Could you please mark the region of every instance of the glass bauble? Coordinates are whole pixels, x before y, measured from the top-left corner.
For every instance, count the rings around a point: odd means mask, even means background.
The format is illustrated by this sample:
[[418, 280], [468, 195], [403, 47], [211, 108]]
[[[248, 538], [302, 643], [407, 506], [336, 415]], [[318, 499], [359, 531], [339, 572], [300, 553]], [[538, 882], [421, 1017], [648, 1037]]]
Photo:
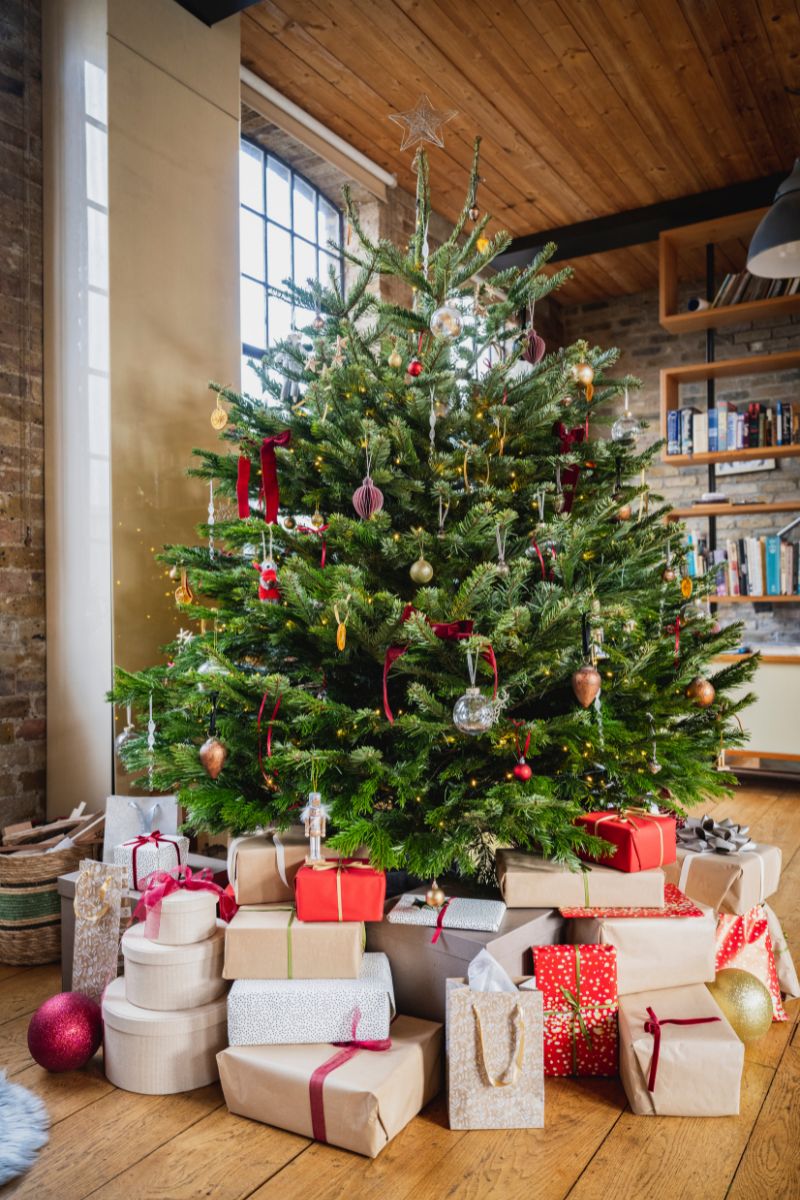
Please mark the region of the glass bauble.
[[611, 433], [612, 440], [618, 443], [626, 443], [630, 445], [635, 444], [641, 429], [640, 421], [627, 410], [613, 422]]
[[461, 732], [472, 736], [476, 736], [486, 732], [491, 728], [494, 718], [493, 706], [477, 687], [469, 687], [465, 693], [457, 700], [453, 710], [453, 720], [456, 727]]
[[433, 567], [422, 555], [411, 566], [409, 572], [411, 580], [420, 585], [429, 583], [433, 576]]
[[445, 303], [439, 307], [433, 312], [430, 322], [430, 328], [433, 335], [447, 340], [452, 340], [460, 336], [463, 328], [463, 320], [460, 312], [453, 304]]
[[119, 733], [115, 739], [115, 750], [118, 755], [136, 733], [135, 728], [132, 724], [125, 726], [123, 730]]
[[682, 625], [688, 625], [697, 624], [707, 619], [708, 613], [705, 605], [699, 597], [694, 597], [681, 607], [680, 612], [680, 620]]
[[578, 382], [586, 386], [592, 383], [594, 378], [594, 372], [591, 364], [584, 361], [574, 365], [572, 369], [573, 378]]
[[197, 674], [204, 676], [205, 682], [198, 683], [198, 689], [200, 692], [215, 691], [214, 681], [214, 677], [224, 677], [229, 675], [229, 671], [223, 666], [214, 660], [210, 659], [203, 662], [197, 670]]

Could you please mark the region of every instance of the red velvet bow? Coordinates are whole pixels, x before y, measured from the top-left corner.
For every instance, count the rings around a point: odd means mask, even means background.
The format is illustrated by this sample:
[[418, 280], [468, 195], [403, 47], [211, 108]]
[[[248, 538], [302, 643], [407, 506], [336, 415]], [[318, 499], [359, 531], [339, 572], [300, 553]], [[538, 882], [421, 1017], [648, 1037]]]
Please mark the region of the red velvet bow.
[[325, 1079], [330, 1073], [351, 1059], [361, 1050], [379, 1052], [391, 1049], [392, 1043], [390, 1038], [378, 1040], [357, 1040], [357, 1029], [361, 1016], [360, 1010], [355, 1008], [352, 1018], [352, 1039], [347, 1043], [333, 1043], [341, 1048], [331, 1057], [314, 1070], [309, 1081], [309, 1094], [312, 1122], [312, 1135], [316, 1141], [327, 1142], [324, 1110], [323, 1089]]
[[[258, 747], [258, 760], [260, 769], [265, 782], [271, 789], [275, 781], [274, 777], [270, 777], [266, 774], [263, 764], [261, 730], [263, 714], [269, 694], [266, 691], [263, 695], [258, 714], [257, 723]], [[268, 758], [272, 756], [272, 740], [273, 724], [279, 711], [282, 700], [281, 692], [277, 692], [276, 697], [268, 725], [266, 749]]]
[[155, 830], [148, 834], [141, 834], [125, 843], [128, 846], [132, 846], [132, 862], [133, 884], [134, 890], [139, 890], [138, 861], [138, 853], [141, 848], [149, 844], [157, 845], [164, 843], [174, 846], [176, 858], [176, 864], [180, 867], [180, 852], [176, 841], [161, 834], [160, 830]]
[[[562, 421], [557, 421], [554, 427], [554, 432], [559, 440], [559, 452], [563, 454], [570, 452], [573, 447], [584, 442], [587, 435], [587, 426], [579, 426], [569, 430]], [[562, 469], [561, 473], [564, 501], [563, 511], [567, 513], [571, 512], [575, 491], [580, 473], [580, 469], [576, 464]]]
[[644, 1031], [652, 1035], [654, 1039], [653, 1051], [648, 1082], [648, 1091], [653, 1092], [655, 1088], [661, 1041], [661, 1026], [669, 1024], [686, 1026], [719, 1021], [719, 1017], [713, 1016], [709, 1017], [682, 1019], [659, 1019], [651, 1007], [647, 1007], [648, 1019], [644, 1024]]
[[324, 524], [318, 527], [299, 525], [296, 526], [297, 532], [304, 534], [316, 534], [321, 537], [321, 552], [320, 567], [324, 568], [326, 564], [327, 544], [324, 534], [329, 528], [329, 524]]
[[[277, 520], [279, 505], [279, 493], [275, 447], [288, 445], [291, 440], [291, 430], [285, 430], [278, 434], [263, 438], [260, 451], [262, 483], [261, 490], [264, 506], [264, 519], [269, 524], [274, 524]], [[238, 461], [237, 485], [236, 486], [239, 518], [245, 518], [250, 515], [249, 494], [249, 485], [251, 469], [250, 459], [242, 455]]]
[[144, 890], [134, 912], [134, 919], [146, 921], [146, 928], [153, 928], [154, 934], [157, 938], [160, 917], [161, 903], [165, 897], [179, 890], [212, 892], [216, 897], [219, 905], [219, 915], [224, 922], [230, 921], [238, 909], [235, 900], [213, 881], [213, 876], [210, 868], [203, 868], [195, 874], [189, 866], [180, 865], [169, 871], [153, 871], [143, 880]]

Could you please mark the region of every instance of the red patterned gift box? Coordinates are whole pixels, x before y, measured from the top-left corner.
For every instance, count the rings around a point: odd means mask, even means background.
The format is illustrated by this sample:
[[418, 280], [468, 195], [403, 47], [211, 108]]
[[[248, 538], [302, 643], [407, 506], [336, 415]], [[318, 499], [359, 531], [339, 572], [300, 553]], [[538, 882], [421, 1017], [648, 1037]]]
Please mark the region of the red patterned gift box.
[[594, 862], [629, 873], [655, 868], [674, 863], [676, 859], [676, 822], [674, 817], [622, 809], [618, 811], [610, 811], [585, 814], [578, 818], [575, 823], [585, 826], [588, 831], [617, 847], [615, 854], [594, 858], [586, 852], [581, 852], [581, 857], [586, 861]]
[[546, 1076], [612, 1076], [618, 1073], [618, 1029], [617, 956], [615, 947], [608, 945], [558, 946], [533, 947], [537, 989], [543, 992], [544, 1012], [544, 1072]]
[[385, 873], [372, 868], [366, 859], [339, 859], [327, 859], [301, 866], [295, 878], [295, 887], [297, 919], [303, 921], [382, 921], [386, 887]]
[[766, 911], [762, 905], [757, 905], [744, 914], [719, 913], [716, 936], [716, 972], [729, 968], [744, 970], [757, 977], [769, 990], [773, 1004], [773, 1020], [780, 1021], [789, 1019], [783, 1006]]

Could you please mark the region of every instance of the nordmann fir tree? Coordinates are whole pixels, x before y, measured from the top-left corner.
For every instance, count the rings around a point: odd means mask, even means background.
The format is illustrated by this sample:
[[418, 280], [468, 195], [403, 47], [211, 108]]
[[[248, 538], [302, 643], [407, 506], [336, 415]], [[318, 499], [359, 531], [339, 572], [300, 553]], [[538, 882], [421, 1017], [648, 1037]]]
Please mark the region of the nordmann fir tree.
[[[475, 281], [510, 238], [484, 239], [487, 216], [474, 220], [478, 165], [477, 146], [465, 206], [448, 240], [427, 257], [428, 162], [418, 154], [417, 230], [408, 249], [368, 239], [347, 196], [350, 236], [343, 252], [358, 274], [347, 295], [336, 280], [290, 291], [294, 307], [319, 314], [303, 333], [312, 358], [295, 339], [273, 349], [262, 367], [268, 402], [212, 385], [231, 408], [219, 453], [197, 451], [199, 475], [249, 514], [198, 527], [202, 545], [166, 547], [162, 556], [195, 594], [181, 614], [205, 631], [166, 648], [169, 662], [135, 674], [118, 671], [112, 700], [133, 704], [144, 728], [151, 696], [157, 736], [151, 757], [145, 732], [129, 737], [121, 752], [128, 769], [145, 773], [140, 786], [177, 792], [194, 829], [242, 831], [295, 822], [314, 780], [330, 808], [328, 845], [346, 855], [366, 846], [375, 864], [428, 878], [451, 871], [488, 876], [497, 845], [516, 845], [574, 865], [576, 848], [605, 845], [572, 825], [577, 814], [614, 804], [653, 802], [669, 810], [727, 790], [732, 779], [715, 769], [719, 746], [742, 740], [729, 691], [750, 677], [755, 664], [740, 662], [713, 671], [714, 700], [703, 686], [713, 656], [739, 642], [739, 626], [719, 631], [698, 599], [682, 595], [682, 539], [642, 480], [659, 447], [600, 439], [597, 424], [612, 415], [627, 381], [609, 377], [617, 353], [577, 343], [530, 363], [542, 347], [513, 323], [567, 276], [543, 273], [550, 246], [526, 270], [502, 270], [484, 284]], [[409, 286], [410, 306], [382, 302], [369, 288], [379, 276], [393, 276]], [[470, 684], [470, 667], [478, 689], [454, 723], [454, 708]], [[462, 321], [443, 305], [473, 303]], [[275, 560], [276, 576], [257, 569], [267, 553]]]

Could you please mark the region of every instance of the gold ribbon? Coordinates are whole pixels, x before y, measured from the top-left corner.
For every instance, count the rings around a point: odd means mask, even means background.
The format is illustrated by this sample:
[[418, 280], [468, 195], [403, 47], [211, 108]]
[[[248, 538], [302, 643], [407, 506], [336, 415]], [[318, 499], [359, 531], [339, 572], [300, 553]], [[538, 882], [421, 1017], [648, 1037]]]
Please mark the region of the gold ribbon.
[[[595, 831], [602, 823], [612, 820], [631, 825], [634, 829], [638, 828], [635, 823], [636, 818], [654, 823], [658, 833], [660, 849], [659, 858], [659, 865], [663, 865], [664, 857], [664, 845], [663, 832], [660, 822], [654, 815], [642, 810], [631, 808], [625, 808], [599, 817], [594, 823]], [[640, 857], [637, 851], [637, 859]]]
[[492, 1076], [488, 1069], [486, 1058], [484, 1035], [479, 1011], [476, 1005], [472, 1005], [478, 1034], [479, 1049], [481, 1060], [481, 1064], [490, 1086], [496, 1088], [514, 1086], [517, 1082], [523, 1066], [525, 1043], [525, 1027], [524, 1012], [521, 1005], [517, 1002], [513, 1014], [515, 1022], [515, 1039], [517, 1046], [516, 1053], [512, 1053], [512, 1059], [506, 1072], [507, 1078], [503, 1079]]
[[340, 923], [344, 920], [343, 915], [341, 880], [342, 870], [359, 869], [372, 870], [370, 863], [359, 860], [344, 863], [340, 860], [319, 860], [310, 863], [312, 870], [325, 870], [336, 869], [337, 918]]
[[83, 898], [79, 892], [88, 890], [85, 884], [91, 884], [92, 881], [88, 873], [81, 873], [76, 884], [76, 890], [73, 902], [73, 908], [76, 917], [90, 923], [98, 923], [109, 912], [111, 907], [110, 903], [106, 898], [108, 891], [112, 884], [112, 877], [106, 877], [99, 890], [98, 897], [99, 909], [95, 912], [90, 912], [88, 908], [88, 896], [86, 897], [87, 907], [83, 906]]

